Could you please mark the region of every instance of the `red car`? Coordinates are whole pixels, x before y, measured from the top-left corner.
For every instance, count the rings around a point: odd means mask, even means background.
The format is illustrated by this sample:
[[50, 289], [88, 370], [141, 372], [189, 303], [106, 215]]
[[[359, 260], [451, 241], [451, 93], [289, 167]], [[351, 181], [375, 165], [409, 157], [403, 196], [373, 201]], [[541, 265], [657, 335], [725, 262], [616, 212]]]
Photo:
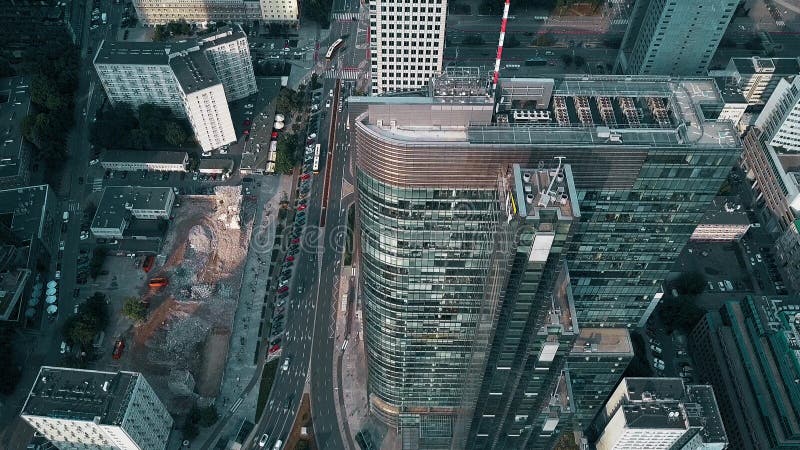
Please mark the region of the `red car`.
[[250, 134], [250, 131], [248, 130], [244, 130], [243, 134], [246, 136]]
[[244, 120], [243, 125], [247, 127], [251, 125], [251, 121], [249, 119], [245, 119], [247, 120]]
[[310, 178], [311, 176], [309, 173], [305, 173], [300, 176], [301, 181], [302, 180], [306, 180]]
[[304, 211], [306, 209], [306, 205], [300, 205], [299, 207], [298, 205], [297, 211]]
[[278, 137], [278, 133], [277, 131], [273, 131], [271, 135], [272, 140], [273, 139], [277, 139]]
[[281, 349], [279, 344], [275, 344], [277, 345], [273, 345], [269, 350], [269, 353], [274, 353]]
[[294, 261], [294, 257], [290, 255], [286, 257], [285, 261], [289, 262], [293, 262]]
[[116, 360], [120, 359], [120, 358], [125, 347], [125, 343], [123, 339], [120, 338], [115, 342], [112, 355], [112, 358]]
[[291, 241], [292, 244], [299, 244], [300, 242], [300, 238], [296, 238]]
[[276, 291], [279, 293], [285, 292], [289, 290], [288, 286], [282, 286]]

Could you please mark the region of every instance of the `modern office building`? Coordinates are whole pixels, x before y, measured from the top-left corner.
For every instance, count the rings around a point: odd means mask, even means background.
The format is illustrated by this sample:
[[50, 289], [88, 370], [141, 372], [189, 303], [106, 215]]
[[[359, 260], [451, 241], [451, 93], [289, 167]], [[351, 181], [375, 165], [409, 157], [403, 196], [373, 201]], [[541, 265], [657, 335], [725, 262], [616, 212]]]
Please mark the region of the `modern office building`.
[[97, 237], [101, 238], [122, 239], [125, 231], [131, 223], [132, 219], [152, 220], [169, 219], [175, 200], [175, 195], [173, 189], [169, 187], [112, 186], [107, 186], [104, 190], [91, 224], [91, 232]]
[[22, 122], [29, 115], [31, 105], [29, 81], [22, 77], [0, 78], [0, 121], [3, 125], [3, 138], [0, 144], [0, 189], [26, 185], [30, 177], [31, 147], [23, 138], [22, 127]]
[[21, 412], [22, 419], [51, 442], [56, 447], [63, 450], [97, 450], [110, 449], [133, 450], [165, 450], [174, 419], [141, 374], [132, 372], [110, 372], [43, 366], [40, 370]]
[[[739, 155], [741, 145], [732, 123], [704, 117], [704, 109], [718, 109], [723, 101], [713, 80], [600, 76], [501, 80], [496, 104], [479, 70], [459, 69], [435, 79], [427, 96], [349, 97], [356, 138], [358, 207], [361, 227], [360, 282], [364, 300], [365, 338], [368, 357], [370, 406], [375, 415], [400, 430], [402, 437], [432, 448], [450, 436], [470, 442], [487, 437], [486, 449], [503, 442], [530, 442], [568, 427], [565, 404], [555, 405], [560, 421], [544, 419], [539, 410], [520, 412], [535, 402], [510, 401], [505, 411], [488, 395], [523, 399], [533, 385], [550, 395], [562, 379], [581, 394], [574, 417], [580, 424], [597, 411], [581, 412], [582, 405], [602, 404], [633, 355], [626, 328], [643, 323], [662, 295], [661, 284]], [[531, 186], [524, 175], [546, 170], [554, 184], [545, 190], [543, 181], [520, 197], [518, 184]], [[572, 303], [577, 329], [543, 311], [565, 311]], [[562, 276], [572, 295], [550, 298]], [[547, 368], [547, 379], [527, 379], [529, 367]], [[573, 211], [554, 216], [549, 209], [566, 200]], [[539, 208], [540, 187], [555, 204]], [[471, 426], [473, 410], [479, 423], [494, 416], [494, 425]], [[591, 354], [593, 338], [604, 343], [598, 355]], [[559, 323], [537, 334], [543, 323]], [[518, 416], [519, 424], [506, 419]]]
[[798, 392], [798, 373], [800, 349], [800, 300], [796, 297], [748, 297], [740, 301], [728, 301], [717, 311], [707, 313], [689, 336], [689, 350], [695, 362], [696, 373], [700, 380], [713, 386], [732, 450], [764, 449], [769, 450], [800, 448], [800, 396]]
[[709, 76], [730, 78], [732, 84], [737, 86], [749, 104], [757, 105], [766, 103], [774, 91], [781, 79], [791, 80], [800, 74], [800, 58], [765, 58], [757, 56], [745, 58], [731, 58], [725, 69], [709, 71]]
[[622, 43], [618, 57], [615, 72], [624, 74], [643, 75], [705, 76], [710, 62], [739, 2], [735, 0], [637, 0], [633, 9], [627, 30]]
[[170, 108], [177, 115], [188, 119], [196, 138], [205, 152], [237, 141], [227, 102], [251, 95], [257, 91], [246, 37], [241, 29], [235, 30], [224, 28], [217, 33], [202, 39], [171, 43], [102, 41], [94, 60], [95, 68], [112, 104], [126, 103], [135, 109], [142, 104], [149, 103]]
[[257, 89], [247, 37], [240, 27], [235, 31], [229, 27], [224, 27], [217, 30], [214, 34], [200, 38], [202, 49], [214, 69], [217, 76], [223, 84], [228, 101], [235, 101], [249, 96], [256, 93]]
[[189, 159], [188, 152], [168, 151], [126, 150], [106, 150], [100, 156], [99, 163], [104, 169], [120, 171], [151, 171], [174, 172], [186, 172]]
[[205, 25], [215, 22], [231, 22], [242, 23], [256, 21], [262, 21], [276, 23], [296, 24], [299, 19], [299, 4], [298, 0], [152, 0], [132, 0], [139, 19], [143, 24], [151, 26], [182, 20], [199, 25]]
[[681, 378], [624, 378], [609, 398], [597, 420], [601, 435], [596, 443], [597, 450], [688, 450], [701, 448], [707, 450], [724, 450], [727, 446], [727, 438], [712, 387], [705, 385], [685, 386]]
[[375, 95], [389, 92], [410, 91], [424, 89], [432, 77], [442, 73], [447, 5], [447, 0], [402, 2], [398, 0], [377, 0], [369, 2], [370, 24], [369, 36], [370, 46], [371, 93]]

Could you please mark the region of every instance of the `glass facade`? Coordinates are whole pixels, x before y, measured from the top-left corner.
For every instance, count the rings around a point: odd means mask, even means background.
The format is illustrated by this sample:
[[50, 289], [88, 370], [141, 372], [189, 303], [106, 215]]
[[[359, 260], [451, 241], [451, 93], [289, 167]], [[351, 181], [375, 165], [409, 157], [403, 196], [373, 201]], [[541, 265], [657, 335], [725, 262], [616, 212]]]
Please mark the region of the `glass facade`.
[[[360, 171], [358, 180], [361, 233], [361, 289], [364, 299], [365, 333], [369, 362], [369, 387], [373, 409], [378, 415], [394, 416], [401, 413], [435, 412], [447, 417], [459, 406], [472, 351], [479, 314], [486, 298], [487, 278], [498, 223], [499, 205], [496, 189], [437, 189], [405, 188], [387, 185]], [[451, 419], [440, 421], [442, 427], [450, 427]], [[439, 432], [432, 428], [430, 436]]]

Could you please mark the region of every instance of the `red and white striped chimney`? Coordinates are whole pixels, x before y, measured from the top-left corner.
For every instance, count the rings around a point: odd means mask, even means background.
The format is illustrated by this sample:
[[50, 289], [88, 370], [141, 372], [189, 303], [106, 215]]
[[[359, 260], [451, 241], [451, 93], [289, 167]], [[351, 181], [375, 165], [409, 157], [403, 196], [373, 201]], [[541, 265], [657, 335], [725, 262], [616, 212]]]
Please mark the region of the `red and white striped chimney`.
[[492, 91], [493, 96], [495, 93], [499, 78], [499, 73], [505, 35], [510, 5], [510, 0], [505, 0], [500, 33], [493, 76]]

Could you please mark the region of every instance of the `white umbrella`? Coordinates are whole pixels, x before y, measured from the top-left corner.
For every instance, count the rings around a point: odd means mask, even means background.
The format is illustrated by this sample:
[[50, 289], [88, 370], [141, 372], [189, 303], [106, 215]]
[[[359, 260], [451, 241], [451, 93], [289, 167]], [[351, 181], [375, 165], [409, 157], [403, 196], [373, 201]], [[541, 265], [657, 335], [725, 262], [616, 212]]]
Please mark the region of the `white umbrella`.
[[56, 301], [56, 296], [52, 296], [52, 295], [46, 297], [46, 303], [49, 304], [54, 304]]
[[56, 294], [56, 288], [48, 288], [46, 292], [46, 295], [51, 296]]
[[34, 308], [30, 307], [28, 308], [27, 308], [25, 312], [25, 316], [28, 318], [33, 318], [35, 315], [36, 311]]
[[275, 117], [275, 121], [278, 122], [283, 122], [285, 119], [283, 115], [281, 114], [276, 114]]
[[57, 286], [57, 282], [54, 280], [52, 280], [47, 283], [47, 288], [55, 288]]
[[282, 122], [277, 122], [277, 120], [274, 124], [274, 128], [277, 130], [282, 130], [280, 129], [284, 128], [284, 123]]
[[58, 309], [56, 305], [49, 305], [46, 310], [47, 313], [53, 315], [57, 312]]

